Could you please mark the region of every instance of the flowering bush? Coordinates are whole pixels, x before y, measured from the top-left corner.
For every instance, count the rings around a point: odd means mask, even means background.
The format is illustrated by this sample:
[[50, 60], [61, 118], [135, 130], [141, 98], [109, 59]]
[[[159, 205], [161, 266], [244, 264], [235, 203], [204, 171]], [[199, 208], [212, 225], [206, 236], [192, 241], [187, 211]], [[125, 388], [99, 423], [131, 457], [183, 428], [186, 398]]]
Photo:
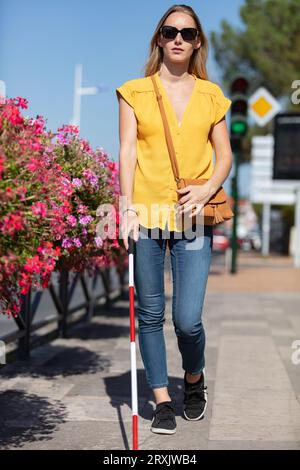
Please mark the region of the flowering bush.
[[54, 242], [61, 239], [65, 232], [65, 218], [70, 212], [73, 189], [62, 169], [55, 161], [55, 157], [51, 143], [52, 134], [45, 131], [45, 122], [40, 115], [35, 119], [21, 116], [20, 108], [27, 108], [27, 100], [19, 98], [3, 100], [0, 104], [0, 230], [1, 237], [0, 252], [0, 279], [1, 309], [3, 313], [16, 315], [20, 308], [20, 294], [26, 294], [30, 286], [41, 287], [46, 286], [61, 250], [58, 246], [54, 247]]
[[[81, 271], [85, 269], [91, 272], [97, 267], [106, 267], [112, 264], [114, 249], [120, 250], [120, 246], [116, 237], [117, 230], [112, 237], [108, 236], [101, 238], [97, 233], [97, 225], [100, 221], [102, 216], [106, 216], [106, 222], [113, 223], [117, 212], [117, 197], [118, 193], [117, 172], [117, 164], [109, 160], [107, 154], [100, 149], [93, 151], [88, 142], [78, 136], [78, 128], [73, 126], [64, 126], [57, 131], [55, 148], [56, 160], [64, 172], [68, 174], [69, 182], [73, 187], [72, 204], [72, 213], [66, 217], [67, 230], [62, 241], [62, 253], [57, 266], [62, 269]], [[99, 210], [103, 203], [112, 209], [106, 212]]]
[[[36, 119], [23, 117], [20, 110], [27, 107], [28, 100], [18, 97], [13, 99], [5, 99], [0, 102], [0, 244], [0, 312], [16, 316], [20, 312], [21, 294], [26, 294], [31, 286], [35, 288], [47, 288], [53, 269], [82, 270], [89, 270], [118, 263], [118, 252], [126, 254], [125, 248], [120, 246], [118, 236], [118, 213], [117, 209], [118, 183], [118, 165], [109, 160], [106, 153], [99, 149], [93, 151], [86, 140], [79, 138], [77, 126], [63, 126], [54, 134], [45, 130], [45, 120], [39, 115]], [[101, 204], [109, 204], [116, 209], [108, 214], [108, 221], [117, 214], [117, 233], [113, 238], [97, 236], [97, 224], [104, 213], [98, 210]]]

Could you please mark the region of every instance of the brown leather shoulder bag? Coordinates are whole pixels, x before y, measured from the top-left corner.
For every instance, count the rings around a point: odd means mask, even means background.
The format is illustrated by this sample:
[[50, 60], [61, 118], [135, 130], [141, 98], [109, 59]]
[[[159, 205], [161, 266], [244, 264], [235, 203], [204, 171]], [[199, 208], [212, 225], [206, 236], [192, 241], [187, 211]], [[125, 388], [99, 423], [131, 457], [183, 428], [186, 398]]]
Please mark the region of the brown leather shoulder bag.
[[[206, 183], [209, 180], [204, 178], [190, 179], [180, 177], [175, 152], [169, 127], [161, 96], [158, 89], [154, 75], [150, 75], [152, 80], [156, 94], [157, 99], [162, 118], [168, 150], [175, 179], [178, 189], [191, 185], [202, 184]], [[222, 185], [204, 206], [204, 224], [211, 225], [216, 225], [232, 218], [234, 214], [228, 202], [226, 193]], [[193, 216], [191, 221], [195, 221], [196, 216]], [[178, 200], [182, 196], [178, 194]]]

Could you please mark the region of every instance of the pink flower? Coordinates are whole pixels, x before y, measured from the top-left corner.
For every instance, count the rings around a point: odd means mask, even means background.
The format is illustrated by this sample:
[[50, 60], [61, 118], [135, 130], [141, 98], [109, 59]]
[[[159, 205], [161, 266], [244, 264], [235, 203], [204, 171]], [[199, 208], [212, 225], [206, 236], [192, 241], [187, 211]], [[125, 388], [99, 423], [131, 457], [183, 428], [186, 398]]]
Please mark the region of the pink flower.
[[68, 145], [72, 143], [72, 139], [67, 137], [63, 134], [58, 134], [57, 136], [57, 140], [60, 144], [64, 145]]
[[20, 107], [24, 109], [27, 109], [28, 107], [28, 100], [24, 98], [20, 97], [16, 97], [14, 100], [14, 101], [16, 105], [16, 106]]
[[43, 117], [38, 115], [36, 118], [37, 119], [31, 118], [29, 120], [29, 125], [33, 127], [33, 132], [34, 130], [35, 135], [42, 135], [45, 130], [45, 122]]
[[70, 133], [78, 134], [79, 132], [79, 127], [74, 125], [64, 125], [60, 128], [58, 128], [58, 130], [59, 132]]
[[62, 245], [63, 248], [71, 248], [72, 244], [72, 240], [69, 238], [67, 238], [63, 240]]
[[95, 174], [94, 172], [89, 169], [83, 171], [82, 175], [88, 179], [92, 186], [97, 186], [98, 182], [98, 178]]
[[3, 117], [7, 119], [12, 125], [18, 125], [23, 124], [24, 120], [25, 119], [21, 116], [18, 108], [13, 106], [14, 105], [7, 105], [4, 109], [3, 113]]
[[85, 216], [80, 216], [79, 219], [80, 224], [86, 226], [84, 225], [88, 225], [93, 219], [94, 218], [88, 215]]
[[92, 148], [91, 148], [89, 143], [85, 140], [81, 139], [80, 142], [82, 151], [89, 153], [92, 153]]
[[74, 215], [70, 215], [67, 217], [67, 221], [70, 226], [75, 227], [77, 223], [77, 221], [76, 217], [72, 216]]
[[20, 231], [24, 229], [24, 221], [23, 217], [20, 213], [16, 212], [17, 213], [13, 213], [6, 215], [3, 219], [1, 225], [0, 223], [0, 228], [1, 232], [5, 235], [13, 235], [15, 231]]
[[72, 183], [73, 186], [76, 187], [81, 187], [82, 185], [82, 181], [78, 178], [73, 178]]
[[39, 257], [40, 256], [36, 255], [32, 258], [27, 260], [27, 261], [24, 267], [24, 271], [30, 273], [35, 273], [33, 272], [40, 273], [40, 272], [41, 269]]
[[45, 217], [47, 214], [47, 206], [45, 203], [39, 202], [37, 202], [32, 205], [32, 211], [34, 215], [37, 215], [41, 217]]
[[87, 214], [88, 210], [88, 207], [86, 205], [80, 204], [77, 209], [79, 213], [83, 214]]
[[80, 239], [78, 237], [74, 237], [73, 240], [72, 239], [74, 245], [79, 248], [80, 247], [82, 246]]
[[34, 172], [41, 168], [43, 164], [42, 161], [40, 161], [34, 158], [31, 158], [28, 164], [26, 164], [25, 168], [32, 172]]
[[97, 247], [102, 247], [103, 245], [103, 239], [100, 237], [95, 237], [95, 243]]
[[30, 148], [34, 151], [39, 151], [43, 149], [43, 147], [41, 143], [39, 142], [31, 142], [30, 144]]

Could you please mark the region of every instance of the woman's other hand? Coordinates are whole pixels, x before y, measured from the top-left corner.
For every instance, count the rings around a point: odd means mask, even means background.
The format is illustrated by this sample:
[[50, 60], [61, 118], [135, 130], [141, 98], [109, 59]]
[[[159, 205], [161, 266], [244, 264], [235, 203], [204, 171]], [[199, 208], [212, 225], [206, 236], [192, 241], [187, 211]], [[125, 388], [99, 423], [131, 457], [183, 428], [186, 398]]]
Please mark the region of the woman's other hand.
[[176, 207], [178, 215], [189, 213], [189, 218], [192, 215], [196, 215], [200, 213], [204, 206], [209, 200], [213, 194], [209, 181], [201, 185], [189, 185], [183, 188], [176, 190], [181, 197]]
[[122, 217], [121, 227], [121, 231], [122, 237], [126, 251], [129, 247], [128, 243], [128, 239], [129, 233], [134, 240], [135, 241], [137, 241], [139, 237], [139, 218], [137, 213], [136, 213], [132, 210], [129, 210], [125, 211]]

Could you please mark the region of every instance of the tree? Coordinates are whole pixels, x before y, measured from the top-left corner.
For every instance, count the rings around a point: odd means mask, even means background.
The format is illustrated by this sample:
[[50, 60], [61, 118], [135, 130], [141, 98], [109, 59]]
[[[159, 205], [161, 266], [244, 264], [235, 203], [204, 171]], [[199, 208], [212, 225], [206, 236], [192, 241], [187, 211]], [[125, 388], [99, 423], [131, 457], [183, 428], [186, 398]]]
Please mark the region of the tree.
[[287, 97], [287, 108], [296, 110], [290, 99], [293, 90], [291, 86], [293, 81], [300, 78], [300, 15], [299, 0], [245, 0], [245, 4], [240, 9], [240, 15], [244, 25], [243, 30], [237, 30], [224, 20], [221, 24], [221, 33], [212, 32], [210, 38], [214, 51], [215, 59], [221, 69], [224, 81], [228, 86], [234, 70], [246, 75], [250, 81], [253, 90], [260, 86], [265, 86], [275, 97]]
[[[281, 100], [284, 109], [297, 112], [300, 108], [291, 102], [291, 95], [295, 90], [291, 88], [292, 81], [300, 79], [300, 15], [299, 0], [245, 0], [245, 4], [240, 9], [240, 15], [244, 26], [240, 31], [233, 27], [224, 19], [221, 23], [221, 33], [212, 32], [210, 37], [214, 52], [215, 59], [220, 68], [224, 84], [229, 89], [232, 78], [237, 73], [244, 75], [249, 79], [250, 85], [249, 95], [260, 86], [264, 86], [276, 97]], [[256, 125], [250, 127], [247, 135], [242, 143], [243, 153], [243, 161], [250, 161], [251, 139], [253, 135], [259, 135], [273, 132], [273, 120], [262, 128]]]

